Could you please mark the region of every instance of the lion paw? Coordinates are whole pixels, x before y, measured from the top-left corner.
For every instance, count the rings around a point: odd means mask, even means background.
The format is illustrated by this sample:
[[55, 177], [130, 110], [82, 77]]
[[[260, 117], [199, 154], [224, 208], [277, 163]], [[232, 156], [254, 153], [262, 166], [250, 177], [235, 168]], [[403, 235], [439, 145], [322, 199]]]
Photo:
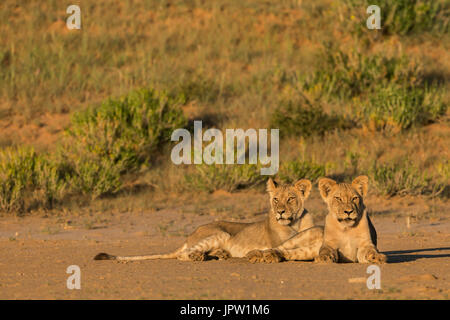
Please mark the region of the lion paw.
[[263, 251], [263, 258], [264, 262], [269, 263], [278, 263], [282, 261], [283, 260], [283, 256], [281, 252], [278, 250], [274, 249], [271, 249]]
[[231, 254], [227, 251], [222, 249], [218, 249], [209, 253], [209, 255], [215, 257], [219, 259], [217, 260], [226, 260], [230, 258], [231, 258]]
[[206, 259], [206, 254], [203, 252], [199, 251], [195, 251], [190, 253], [189, 252], [188, 258], [189, 256], [189, 260], [194, 261], [205, 261]]
[[253, 250], [249, 252], [248, 252], [246, 256], [250, 263], [257, 263], [264, 262], [264, 258], [263, 251], [259, 250]]
[[322, 247], [319, 252], [319, 254], [314, 260], [315, 262], [322, 263], [337, 263], [339, 259], [338, 252], [329, 247], [325, 246], [327, 247]]
[[366, 258], [369, 263], [383, 264], [387, 262], [387, 256], [378, 252], [375, 250], [371, 250], [367, 253]]
[[333, 256], [329, 254], [322, 254], [315, 258], [314, 261], [318, 263], [331, 263], [335, 262]]

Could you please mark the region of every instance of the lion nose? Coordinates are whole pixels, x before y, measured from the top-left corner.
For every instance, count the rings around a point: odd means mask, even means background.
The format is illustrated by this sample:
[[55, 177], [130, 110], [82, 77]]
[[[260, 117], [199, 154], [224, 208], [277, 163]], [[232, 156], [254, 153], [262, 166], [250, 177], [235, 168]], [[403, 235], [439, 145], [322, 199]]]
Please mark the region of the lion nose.
[[285, 213], [285, 209], [280, 209], [276, 211], [278, 212], [277, 213], [281, 215], [283, 215]]
[[352, 209], [350, 210], [344, 210], [344, 212], [348, 215], [349, 215], [355, 210]]

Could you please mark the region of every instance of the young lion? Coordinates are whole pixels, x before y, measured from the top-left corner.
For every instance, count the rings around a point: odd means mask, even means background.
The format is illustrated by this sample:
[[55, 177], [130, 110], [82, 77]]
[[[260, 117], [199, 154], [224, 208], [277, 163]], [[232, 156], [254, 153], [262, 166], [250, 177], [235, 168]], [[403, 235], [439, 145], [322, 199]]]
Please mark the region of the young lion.
[[180, 260], [197, 261], [203, 261], [209, 256], [225, 259], [232, 257], [247, 257], [250, 262], [278, 262], [283, 259], [290, 260], [311, 260], [318, 255], [322, 240], [324, 230], [320, 227], [314, 227], [312, 216], [304, 208], [304, 201], [308, 198], [311, 188], [311, 182], [305, 178], [292, 185], [279, 186], [270, 178], [267, 183], [267, 190], [270, 196], [271, 209], [267, 218], [261, 221], [253, 223], [244, 223], [220, 221], [201, 226], [188, 237], [186, 243], [180, 248], [172, 253], [140, 256], [114, 256], [104, 253], [99, 254], [93, 259], [98, 260], [108, 260], [131, 261], [153, 259], [171, 259], [176, 258]]
[[320, 179], [318, 184], [321, 196], [328, 206], [329, 212], [325, 220], [324, 240], [318, 256], [315, 260], [319, 262], [348, 262], [371, 263], [385, 263], [387, 259], [385, 255], [378, 252], [377, 247], [377, 235], [374, 227], [370, 220], [363, 202], [363, 197], [367, 194], [368, 186], [368, 176], [360, 176], [353, 180], [352, 184], [338, 183], [331, 179], [325, 178]]

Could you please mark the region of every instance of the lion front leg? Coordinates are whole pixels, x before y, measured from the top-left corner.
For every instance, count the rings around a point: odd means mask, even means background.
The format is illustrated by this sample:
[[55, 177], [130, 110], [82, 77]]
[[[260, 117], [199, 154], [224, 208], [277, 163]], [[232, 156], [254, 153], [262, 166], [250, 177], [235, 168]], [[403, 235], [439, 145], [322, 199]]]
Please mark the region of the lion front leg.
[[322, 245], [323, 239], [323, 228], [319, 227], [314, 227], [309, 229], [308, 229], [301, 232], [291, 239], [280, 245], [277, 249], [280, 250], [286, 260], [313, 260], [319, 255], [319, 251]]
[[312, 260], [319, 255], [319, 251], [322, 245], [323, 239], [323, 227], [313, 227], [299, 233], [295, 236], [278, 247], [276, 248], [282, 253], [284, 260]]
[[339, 260], [339, 255], [337, 249], [332, 248], [331, 246], [323, 244], [319, 251], [319, 255], [315, 258], [315, 262], [324, 263], [337, 263]]
[[387, 262], [387, 256], [379, 252], [376, 247], [372, 244], [361, 247], [361, 248], [358, 249], [357, 256], [358, 262], [361, 263], [371, 263], [382, 264]]

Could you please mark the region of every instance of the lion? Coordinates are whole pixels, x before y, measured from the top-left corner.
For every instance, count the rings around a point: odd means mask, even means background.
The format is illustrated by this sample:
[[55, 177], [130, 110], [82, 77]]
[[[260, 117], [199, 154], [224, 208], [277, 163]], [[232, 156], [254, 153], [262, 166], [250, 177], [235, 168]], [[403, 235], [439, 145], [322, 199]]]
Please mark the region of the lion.
[[323, 228], [314, 226], [312, 215], [303, 206], [310, 193], [312, 185], [308, 179], [302, 179], [291, 185], [279, 185], [269, 177], [267, 183], [267, 191], [270, 197], [271, 208], [268, 215], [264, 220], [252, 223], [246, 223], [222, 221], [214, 222], [198, 227], [187, 239], [183, 245], [172, 253], [136, 256], [115, 256], [104, 253], [100, 253], [95, 256], [94, 260], [107, 260], [130, 261], [158, 259], [177, 259], [185, 261], [202, 261], [212, 258], [221, 260], [233, 257], [246, 258], [252, 263], [259, 262], [271, 263], [286, 260], [313, 260], [318, 254], [322, 243], [323, 233]]
[[369, 217], [365, 206], [363, 200], [367, 193], [369, 180], [367, 176], [359, 176], [350, 184], [344, 183], [340, 183], [328, 178], [323, 178], [318, 181], [319, 190], [323, 199], [328, 206], [329, 212], [325, 219], [325, 226], [323, 243], [315, 262], [348, 262], [371, 263], [385, 263], [387, 259], [386, 255], [380, 253], [377, 248], [377, 233]]

